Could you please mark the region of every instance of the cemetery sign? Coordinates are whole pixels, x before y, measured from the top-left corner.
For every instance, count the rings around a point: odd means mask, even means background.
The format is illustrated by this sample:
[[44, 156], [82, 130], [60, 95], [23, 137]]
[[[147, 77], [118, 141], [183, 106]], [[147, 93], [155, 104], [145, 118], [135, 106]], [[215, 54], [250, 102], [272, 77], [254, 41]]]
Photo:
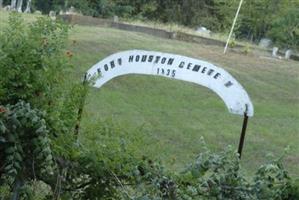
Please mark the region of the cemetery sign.
[[244, 112], [247, 116], [252, 117], [254, 113], [254, 109], [250, 99], [247, 93], [239, 83], [226, 71], [208, 62], [183, 56], [152, 51], [134, 50], [130, 50], [112, 54], [114, 55], [109, 56], [98, 63], [88, 70], [87, 74], [88, 80], [92, 77], [98, 77], [95, 81], [93, 86], [99, 88], [110, 80], [116, 77], [129, 74], [134, 74], [155, 75], [191, 82], [207, 87], [213, 91], [223, 100], [229, 111], [234, 114], [244, 115]]

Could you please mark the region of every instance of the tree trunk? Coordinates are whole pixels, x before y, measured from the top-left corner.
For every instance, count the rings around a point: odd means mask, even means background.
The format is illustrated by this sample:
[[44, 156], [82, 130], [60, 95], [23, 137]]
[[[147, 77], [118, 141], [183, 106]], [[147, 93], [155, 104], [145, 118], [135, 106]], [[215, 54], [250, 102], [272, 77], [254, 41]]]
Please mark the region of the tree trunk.
[[22, 12], [23, 0], [18, 0], [17, 7], [17, 11], [21, 13]]
[[11, 5], [10, 9], [13, 10], [17, 9], [16, 8], [16, 5], [17, 1], [15, 0], [11, 0]]
[[31, 11], [31, 1], [33, 0], [27, 0], [27, 4], [26, 8], [24, 12], [26, 13], [30, 13]]
[[3, 5], [3, 0], [0, 0], [0, 11], [2, 9]]

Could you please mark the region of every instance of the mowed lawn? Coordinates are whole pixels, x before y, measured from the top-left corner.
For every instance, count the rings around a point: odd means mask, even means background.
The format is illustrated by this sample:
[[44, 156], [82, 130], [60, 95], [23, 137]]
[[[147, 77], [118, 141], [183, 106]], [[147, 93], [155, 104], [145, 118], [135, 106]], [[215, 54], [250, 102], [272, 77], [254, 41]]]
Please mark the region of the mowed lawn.
[[[243, 86], [250, 96], [255, 108], [255, 115], [249, 121], [242, 159], [242, 166], [247, 173], [252, 173], [262, 164], [270, 160], [272, 155], [281, 155], [286, 147], [290, 145], [290, 150], [285, 159], [285, 164], [292, 175], [298, 178], [299, 174], [299, 62], [265, 58], [253, 53], [245, 55], [231, 51], [223, 56], [223, 48], [163, 39], [139, 33], [129, 32], [108, 28], [81, 26], [75, 26], [71, 31], [69, 48], [74, 54], [72, 61], [74, 68], [68, 75], [74, 81], [79, 81], [82, 76], [91, 66], [107, 56], [120, 51], [134, 49], [153, 50], [183, 55], [208, 61], [222, 67], [232, 74]], [[109, 82], [100, 89], [91, 88], [87, 98], [83, 116], [81, 137], [82, 141], [88, 141], [88, 135], [84, 135], [84, 130], [108, 118], [119, 124], [129, 133], [138, 129], [143, 136], [143, 140], [136, 140], [137, 154], [160, 160], [171, 169], [179, 171], [187, 164], [194, 159], [201, 149], [200, 137], [204, 137], [206, 142], [213, 150], [218, 151], [230, 144], [237, 149], [242, 123], [242, 116], [230, 114], [221, 99], [211, 91], [198, 85], [160, 77], [135, 75], [130, 75], [117, 78]], [[0, 14], [0, 20], [6, 20], [4, 16]]]

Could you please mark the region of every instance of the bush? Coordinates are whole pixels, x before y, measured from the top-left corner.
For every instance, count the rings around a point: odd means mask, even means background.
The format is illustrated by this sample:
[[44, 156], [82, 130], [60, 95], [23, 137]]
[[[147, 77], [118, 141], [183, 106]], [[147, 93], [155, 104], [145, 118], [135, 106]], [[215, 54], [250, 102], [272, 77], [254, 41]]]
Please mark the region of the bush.
[[67, 56], [64, 52], [67, 36], [68, 27], [62, 23], [53, 21], [49, 18], [41, 17], [28, 26], [19, 14], [12, 13], [9, 18], [9, 25], [0, 31], [0, 69], [1, 73], [6, 75], [0, 77], [0, 103], [4, 105], [7, 104], [15, 104], [21, 99], [27, 102], [31, 103], [40, 108], [46, 108], [51, 107], [58, 95], [57, 89], [63, 79], [63, 73], [68, 67]]

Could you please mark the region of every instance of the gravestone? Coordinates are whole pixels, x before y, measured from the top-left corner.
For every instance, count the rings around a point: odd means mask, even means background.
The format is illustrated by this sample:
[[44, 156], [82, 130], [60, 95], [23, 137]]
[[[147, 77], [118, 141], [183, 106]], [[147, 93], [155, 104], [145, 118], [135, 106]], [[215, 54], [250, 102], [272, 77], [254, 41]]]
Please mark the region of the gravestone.
[[10, 10], [15, 10], [17, 5], [16, 6], [17, 2], [16, 0], [11, 0]]
[[80, 15], [80, 12], [79, 14], [73, 6], [71, 6], [65, 13], [65, 14], [70, 15]]
[[269, 48], [270, 47], [272, 43], [271, 39], [267, 38], [262, 38], [259, 43], [259, 46], [263, 48]]
[[210, 30], [205, 27], [201, 26], [202, 27], [198, 27], [196, 30], [197, 33], [204, 35], [210, 36], [211, 32]]
[[114, 16], [113, 18], [113, 22], [118, 23], [119, 21], [119, 20], [118, 16]]
[[4, 9], [2, 10], [6, 11], [10, 11], [11, 10], [11, 6], [9, 5], [6, 6], [2, 8]]
[[26, 8], [24, 12], [26, 13], [30, 13], [31, 11], [31, 1], [33, 0], [27, 0], [27, 3]]
[[49, 16], [52, 20], [56, 20], [56, 15], [55, 11], [51, 11], [49, 12]]
[[288, 49], [285, 53], [285, 59], [290, 59], [291, 56], [293, 52], [291, 51], [293, 50]]
[[38, 10], [37, 10], [33, 13], [37, 15], [42, 15], [42, 12]]
[[273, 47], [272, 52], [272, 56], [274, 57], [278, 57], [277, 53], [278, 53], [279, 48], [277, 47]]
[[17, 5], [17, 9], [16, 7], [17, 12], [22, 13], [23, 0], [18, 0]]

